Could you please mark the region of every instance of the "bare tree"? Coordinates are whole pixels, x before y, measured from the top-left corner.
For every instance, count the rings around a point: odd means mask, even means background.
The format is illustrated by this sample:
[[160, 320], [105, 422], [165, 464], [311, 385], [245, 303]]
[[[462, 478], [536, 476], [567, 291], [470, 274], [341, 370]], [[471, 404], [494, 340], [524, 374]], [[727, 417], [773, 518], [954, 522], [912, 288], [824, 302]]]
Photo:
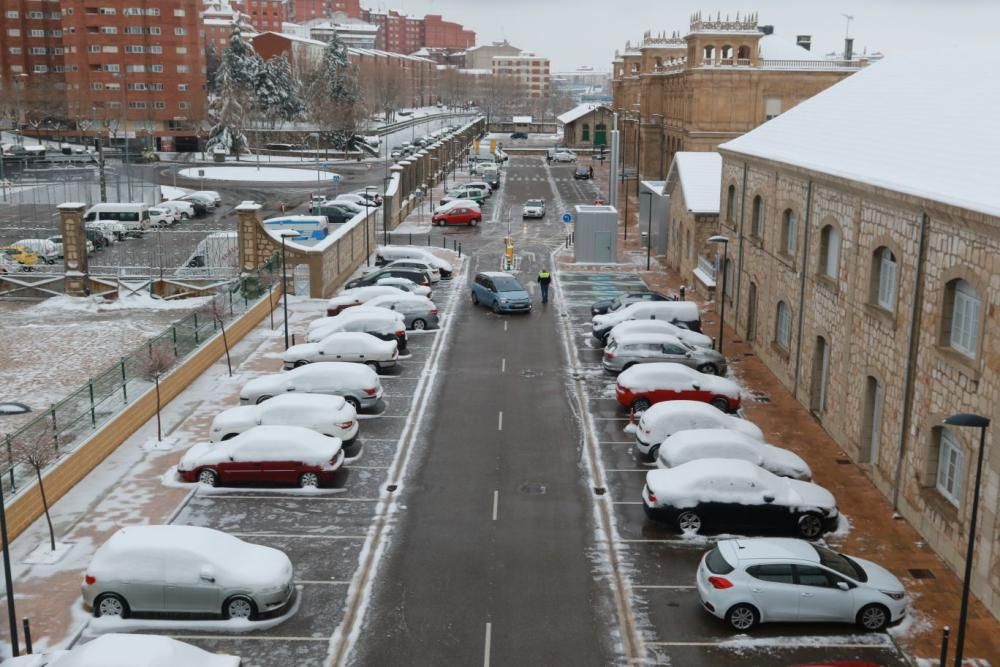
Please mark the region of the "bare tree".
[[161, 408], [161, 401], [159, 383], [160, 376], [172, 367], [177, 359], [171, 347], [165, 344], [149, 344], [147, 357], [143, 361], [142, 369], [145, 376], [155, 382], [156, 394], [157, 440], [162, 442], [162, 428], [160, 412]]
[[48, 426], [43, 430], [34, 434], [26, 434], [14, 441], [12, 455], [15, 462], [30, 466], [35, 473], [49, 530], [51, 550], [55, 551], [56, 543], [41, 471], [58, 458], [58, 452], [56, 448], [56, 436]]
[[227, 336], [225, 328], [225, 319], [226, 315], [224, 302], [226, 291], [220, 291], [209, 302], [206, 309], [215, 322], [217, 322], [221, 330], [226, 356], [229, 377], [233, 377], [230, 353]]
[[398, 67], [392, 65], [387, 58], [380, 58], [366, 70], [365, 76], [361, 78], [362, 96], [366, 106], [372, 112], [377, 111], [383, 113], [388, 120], [401, 105], [404, 98], [405, 79], [404, 74]]

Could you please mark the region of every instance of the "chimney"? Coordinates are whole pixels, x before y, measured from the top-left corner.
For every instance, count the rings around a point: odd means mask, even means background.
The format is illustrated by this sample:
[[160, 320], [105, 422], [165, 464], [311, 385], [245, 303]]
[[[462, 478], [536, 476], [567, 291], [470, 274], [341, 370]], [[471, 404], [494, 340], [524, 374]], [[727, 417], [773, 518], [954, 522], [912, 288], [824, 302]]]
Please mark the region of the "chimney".
[[811, 35], [798, 35], [796, 38], [796, 44], [800, 47], [806, 50], [811, 50]]
[[773, 34], [774, 30], [773, 25], [761, 25], [757, 27], [760, 32], [765, 35], [769, 35]]
[[845, 38], [844, 55], [844, 60], [849, 61], [853, 58], [853, 38]]

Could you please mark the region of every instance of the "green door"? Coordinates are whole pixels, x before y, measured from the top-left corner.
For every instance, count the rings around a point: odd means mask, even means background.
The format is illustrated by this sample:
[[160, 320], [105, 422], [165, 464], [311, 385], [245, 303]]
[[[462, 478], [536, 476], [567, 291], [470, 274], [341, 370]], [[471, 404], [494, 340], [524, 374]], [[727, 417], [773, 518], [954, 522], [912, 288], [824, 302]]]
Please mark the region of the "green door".
[[607, 142], [606, 137], [606, 124], [599, 124], [595, 126], [594, 139], [594, 146], [606, 145]]

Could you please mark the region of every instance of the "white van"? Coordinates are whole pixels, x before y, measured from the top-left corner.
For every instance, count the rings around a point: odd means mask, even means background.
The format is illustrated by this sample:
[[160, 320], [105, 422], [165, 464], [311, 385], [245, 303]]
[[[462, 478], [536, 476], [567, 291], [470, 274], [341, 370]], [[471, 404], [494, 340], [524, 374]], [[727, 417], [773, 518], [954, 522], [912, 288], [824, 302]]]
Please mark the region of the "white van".
[[413, 246], [378, 246], [376, 254], [376, 264], [382, 265], [399, 260], [412, 259], [427, 262], [438, 269], [442, 278], [447, 279], [451, 277], [453, 268], [451, 264], [445, 260], [441, 259], [425, 248]]
[[150, 227], [149, 205], [141, 203], [103, 203], [92, 206], [86, 213], [84, 217], [85, 223], [101, 221], [111, 221], [121, 223], [124, 227], [128, 235], [137, 236], [142, 236], [143, 232]]
[[26, 248], [36, 253], [41, 260], [48, 264], [53, 264], [61, 255], [60, 249], [51, 240], [45, 239], [22, 239], [17, 241], [12, 245]]

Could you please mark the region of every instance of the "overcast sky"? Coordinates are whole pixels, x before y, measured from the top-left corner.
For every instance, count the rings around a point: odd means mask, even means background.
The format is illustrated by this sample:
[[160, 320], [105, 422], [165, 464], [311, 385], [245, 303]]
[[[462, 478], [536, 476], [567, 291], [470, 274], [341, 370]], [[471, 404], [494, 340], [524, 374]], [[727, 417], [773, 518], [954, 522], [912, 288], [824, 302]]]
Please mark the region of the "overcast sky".
[[687, 32], [690, 14], [697, 11], [730, 14], [758, 11], [760, 24], [774, 24], [775, 33], [794, 39], [795, 34], [812, 34], [814, 49], [822, 53], [842, 49], [846, 21], [841, 14], [854, 15], [850, 31], [855, 40], [855, 53], [866, 49], [891, 54], [919, 49], [952, 46], [984, 47], [991, 44], [995, 58], [996, 31], [1000, 21], [1000, 0], [753, 0], [749, 2], [720, 1], [696, 3], [672, 0], [362, 0], [362, 5], [421, 16], [427, 13], [439, 14], [476, 31], [478, 45], [507, 38], [513, 45], [551, 59], [554, 71], [571, 70], [585, 64], [608, 72], [615, 48], [622, 48], [626, 40], [638, 41], [645, 30]]

